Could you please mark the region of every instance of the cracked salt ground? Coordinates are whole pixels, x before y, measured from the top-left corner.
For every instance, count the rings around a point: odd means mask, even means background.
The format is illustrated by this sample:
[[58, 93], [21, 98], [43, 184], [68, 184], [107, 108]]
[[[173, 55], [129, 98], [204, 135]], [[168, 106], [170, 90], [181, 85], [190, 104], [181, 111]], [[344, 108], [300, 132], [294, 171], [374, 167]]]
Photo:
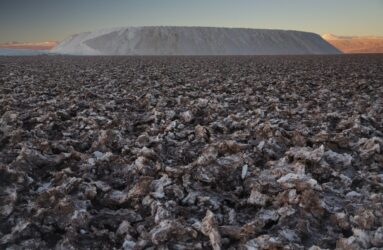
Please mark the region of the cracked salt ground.
[[54, 57], [0, 57], [0, 186], [0, 249], [312, 249], [383, 249], [383, 92], [382, 55], [361, 56], [211, 57]]

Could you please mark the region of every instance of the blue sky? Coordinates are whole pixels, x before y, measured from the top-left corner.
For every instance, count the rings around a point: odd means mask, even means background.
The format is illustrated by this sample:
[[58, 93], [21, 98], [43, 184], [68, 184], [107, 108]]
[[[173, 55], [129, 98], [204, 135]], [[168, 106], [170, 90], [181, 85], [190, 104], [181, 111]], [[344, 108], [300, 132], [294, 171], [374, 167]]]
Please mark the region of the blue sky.
[[60, 40], [74, 33], [108, 27], [152, 25], [199, 26], [211, 26], [283, 29], [291, 29], [316, 32], [320, 34], [327, 33], [333, 33], [339, 35], [383, 35], [383, 0], [228, 0], [0, 0], [0, 43], [14, 41], [30, 42], [52, 40]]

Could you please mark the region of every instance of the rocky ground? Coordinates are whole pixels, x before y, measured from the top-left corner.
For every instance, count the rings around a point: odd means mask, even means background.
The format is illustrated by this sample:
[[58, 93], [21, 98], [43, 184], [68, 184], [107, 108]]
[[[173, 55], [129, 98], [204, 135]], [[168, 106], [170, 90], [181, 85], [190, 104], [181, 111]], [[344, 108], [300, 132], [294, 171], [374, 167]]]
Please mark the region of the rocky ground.
[[383, 55], [354, 56], [216, 57], [66, 57], [52, 56], [30, 57], [1, 57], [0, 62], [0, 249], [312, 249], [383, 249]]

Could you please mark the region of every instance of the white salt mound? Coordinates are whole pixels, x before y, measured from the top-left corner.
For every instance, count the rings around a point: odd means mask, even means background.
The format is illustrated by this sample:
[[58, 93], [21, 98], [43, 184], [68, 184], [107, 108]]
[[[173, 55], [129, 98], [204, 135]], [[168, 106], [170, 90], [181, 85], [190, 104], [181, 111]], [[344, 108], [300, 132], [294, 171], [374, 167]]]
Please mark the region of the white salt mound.
[[317, 34], [306, 32], [278, 30], [231, 28], [193, 27], [127, 27], [98, 30], [93, 32], [86, 32], [73, 35], [62, 42], [52, 49], [53, 53], [80, 55], [276, 55], [299, 54], [336, 54], [341, 53]]

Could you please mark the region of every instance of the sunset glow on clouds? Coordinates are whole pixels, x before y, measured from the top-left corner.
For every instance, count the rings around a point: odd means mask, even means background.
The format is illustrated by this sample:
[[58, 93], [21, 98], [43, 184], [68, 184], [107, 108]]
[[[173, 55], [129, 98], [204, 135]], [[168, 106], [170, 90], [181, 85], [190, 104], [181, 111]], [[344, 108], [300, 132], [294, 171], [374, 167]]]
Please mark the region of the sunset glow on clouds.
[[46, 42], [27, 43], [14, 42], [4, 43], [0, 44], [0, 48], [23, 49], [27, 49], [42, 50], [49, 50], [58, 44], [58, 42], [54, 41], [48, 41]]

